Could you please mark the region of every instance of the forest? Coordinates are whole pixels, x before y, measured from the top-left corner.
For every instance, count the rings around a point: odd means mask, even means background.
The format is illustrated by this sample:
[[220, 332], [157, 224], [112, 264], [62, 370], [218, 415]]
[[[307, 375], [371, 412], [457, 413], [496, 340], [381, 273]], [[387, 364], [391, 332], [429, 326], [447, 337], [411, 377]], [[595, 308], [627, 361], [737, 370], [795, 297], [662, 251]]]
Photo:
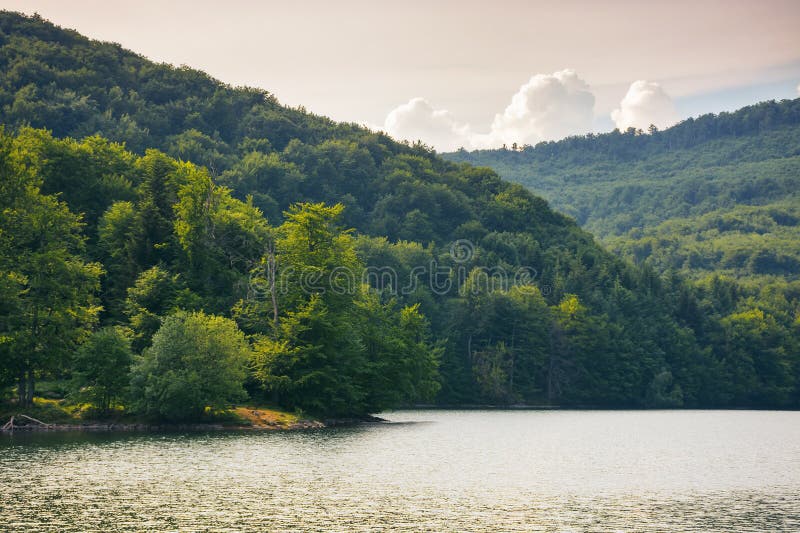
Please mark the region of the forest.
[[[739, 132], [732, 120], [729, 151], [711, 154], [696, 132], [674, 138], [675, 150], [698, 151], [697, 157], [726, 167], [731, 176], [751, 164], [753, 176], [769, 166], [770, 187], [753, 180], [752, 189], [764, 199], [723, 214], [677, 207], [630, 240], [615, 246], [629, 259], [610, 252], [572, 218], [608, 238], [601, 219], [561, 204], [546, 190], [559, 212], [521, 185], [503, 180], [488, 164], [504, 175], [506, 167], [487, 161], [449, 162], [424, 145], [399, 143], [381, 133], [281, 105], [270, 93], [259, 89], [232, 87], [190, 68], [153, 63], [115, 44], [96, 42], [35, 17], [0, 11], [0, 349], [0, 395], [22, 407], [33, 403], [40, 383], [56, 384], [64, 401], [87, 402], [100, 414], [115, 409], [170, 421], [195, 420], [243, 401], [266, 402], [323, 417], [359, 416], [405, 405], [534, 405], [612, 407], [800, 407], [800, 283], [792, 266], [796, 247], [763, 248], [783, 255], [730, 264], [732, 273], [748, 267], [771, 281], [750, 284], [712, 268], [705, 278], [672, 266], [686, 239], [702, 240], [691, 229], [722, 233], [717, 220], [778, 226], [768, 237], [796, 244], [795, 160], [747, 156], [763, 144], [765, 153], [792, 136], [798, 101], [763, 106], [786, 111], [756, 133]], [[493, 153], [500, 160], [536, 153], [533, 165], [562, 170], [603, 156], [602, 140], [572, 139], [580, 147], [562, 155], [552, 146]], [[659, 150], [648, 145], [668, 142], [668, 132], [617, 134], [629, 154], [615, 165], [658, 165]], [[646, 239], [681, 241], [657, 260], [643, 260]], [[611, 166], [603, 176], [610, 183], [587, 185], [579, 194], [613, 190]], [[631, 232], [639, 222], [614, 222], [612, 226]], [[704, 226], [677, 217], [704, 216]], [[739, 194], [722, 181], [719, 190]]]
[[548, 200], [556, 209], [575, 218], [586, 229], [598, 236], [613, 250], [638, 263], [648, 263], [661, 272], [675, 270], [698, 280], [718, 273], [749, 285], [800, 279], [800, 99], [759, 103], [731, 113], [710, 114], [687, 120], [661, 132], [654, 128], [646, 133], [640, 130], [574, 137], [560, 141], [504, 149], [444, 154], [449, 159], [493, 168], [504, 178], [524, 185]]

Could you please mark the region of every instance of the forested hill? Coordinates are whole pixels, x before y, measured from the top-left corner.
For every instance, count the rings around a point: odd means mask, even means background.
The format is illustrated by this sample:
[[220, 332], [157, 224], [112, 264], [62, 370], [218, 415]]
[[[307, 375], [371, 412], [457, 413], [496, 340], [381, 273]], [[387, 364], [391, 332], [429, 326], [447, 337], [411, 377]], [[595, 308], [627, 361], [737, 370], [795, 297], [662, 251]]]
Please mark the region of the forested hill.
[[[797, 293], [754, 295], [718, 278], [696, 288], [674, 275], [661, 277], [617, 258], [595, 243], [592, 236], [519, 185], [503, 181], [492, 170], [448, 162], [422, 146], [401, 144], [382, 134], [282, 106], [266, 91], [227, 86], [195, 70], [155, 64], [114, 44], [95, 42], [38, 18], [5, 12], [0, 13], [0, 213], [0, 389], [9, 391], [13, 381], [30, 397], [39, 378], [68, 381], [81, 391], [95, 391], [106, 408], [113, 398], [130, 409], [175, 419], [203, 412], [203, 405], [224, 405], [244, 393], [320, 414], [347, 416], [433, 398], [440, 403], [549, 403], [559, 405], [652, 406], [795, 406], [799, 405]], [[379, 273], [342, 290], [341, 272], [363, 272]], [[222, 373], [226, 387], [214, 386], [222, 360], [236, 372]], [[200, 355], [220, 354], [206, 365], [197, 366]], [[103, 354], [120, 354], [113, 365]]]
[[711, 114], [687, 120], [664, 131], [629, 131], [577, 137], [517, 149], [448, 153], [445, 158], [493, 168], [505, 178], [524, 185], [549, 200], [556, 209], [574, 217], [581, 225], [603, 238], [611, 247], [638, 262], [646, 261], [661, 271], [675, 269], [699, 279], [717, 273], [761, 284], [782, 279], [800, 280], [800, 99], [751, 105], [732, 113]]

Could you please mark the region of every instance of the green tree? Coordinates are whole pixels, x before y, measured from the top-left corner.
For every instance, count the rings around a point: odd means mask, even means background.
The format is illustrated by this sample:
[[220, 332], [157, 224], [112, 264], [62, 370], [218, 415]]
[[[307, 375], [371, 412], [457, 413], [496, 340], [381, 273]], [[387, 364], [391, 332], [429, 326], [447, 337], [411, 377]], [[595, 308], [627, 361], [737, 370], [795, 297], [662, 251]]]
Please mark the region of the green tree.
[[360, 272], [360, 264], [356, 256], [353, 238], [338, 225], [343, 206], [339, 205], [329, 207], [322, 204], [298, 204], [285, 213], [286, 221], [278, 230], [277, 249], [277, 263], [286, 284], [281, 306], [283, 310], [275, 335], [256, 343], [254, 365], [256, 375], [278, 401], [288, 406], [300, 407], [316, 414], [343, 416], [367, 412], [362, 377], [367, 371], [365, 354], [355, 326], [355, 287], [351, 284], [342, 290], [333, 290], [334, 271], [344, 273], [346, 286], [352, 275]]
[[171, 421], [197, 420], [203, 416], [207, 408], [224, 409], [233, 402], [244, 400], [246, 396], [243, 386], [246, 375], [246, 366], [250, 358], [250, 347], [244, 335], [232, 320], [199, 312], [193, 313], [179, 311], [165, 319], [159, 331], [154, 335], [152, 344], [134, 366], [131, 384], [131, 403], [137, 412]]
[[419, 304], [398, 308], [394, 299], [382, 304], [379, 294], [365, 288], [357, 301], [359, 317], [356, 322], [358, 331], [366, 356], [366, 367], [364, 388], [367, 392], [366, 404], [370, 412], [377, 412], [400, 405], [433, 400], [440, 387], [438, 380], [438, 367], [443, 348], [430, 342], [429, 323], [419, 310]]
[[508, 282], [504, 277], [480, 268], [475, 268], [468, 275], [461, 288], [462, 297], [454, 322], [454, 340], [457, 344], [456, 352], [466, 355], [450, 362], [455, 365], [464, 365], [472, 378], [473, 395], [491, 403], [507, 404], [523, 401], [540, 401], [546, 373], [546, 362], [549, 350], [548, 335], [550, 323], [550, 312], [538, 288], [528, 285], [505, 287]]
[[120, 328], [108, 327], [95, 331], [78, 350], [73, 362], [73, 386], [78, 395], [88, 397], [93, 405], [102, 413], [108, 413], [115, 400], [124, 396], [130, 380], [130, 369], [133, 359], [133, 355], [128, 337]]
[[206, 170], [185, 162], [177, 169], [183, 183], [179, 190], [177, 202], [174, 206], [175, 217], [174, 229], [182, 256], [179, 260], [187, 270], [187, 281], [192, 289], [206, 298], [207, 307], [220, 311], [227, 310], [233, 303], [237, 294], [243, 295], [248, 274], [259, 262], [272, 240], [272, 232], [260, 210], [253, 206], [251, 197], [245, 203], [232, 198], [228, 188], [216, 186]]
[[427, 325], [417, 307], [405, 308], [398, 313], [393, 302], [385, 305], [359, 280], [364, 267], [357, 256], [353, 237], [339, 226], [342, 205], [328, 207], [323, 204], [302, 204], [294, 206], [285, 214], [286, 220], [278, 230], [277, 263], [288, 283], [281, 304], [281, 316], [273, 334], [262, 337], [256, 344], [253, 365], [255, 374], [275, 400], [289, 407], [298, 407], [324, 416], [357, 416], [380, 410], [403, 401], [428, 397], [436, 390], [436, 370], [439, 351], [427, 341]]
[[145, 271], [140, 274], [133, 285], [127, 289], [127, 297], [124, 304], [124, 309], [130, 327], [133, 333], [133, 347], [138, 354], [150, 344], [151, 338], [158, 330], [164, 317], [178, 309], [194, 309], [199, 308], [201, 303], [198, 297], [185, 287], [180, 275], [172, 274], [163, 268], [156, 266]]
[[287, 407], [301, 408], [316, 415], [339, 417], [365, 414], [369, 412], [366, 402], [367, 392], [363, 386], [367, 372], [366, 359], [354, 324], [338, 310], [332, 311], [319, 294], [314, 294], [296, 310], [288, 312], [280, 322], [279, 333], [276, 338], [266, 337], [256, 343], [253, 364], [255, 376], [264, 384], [274, 400]]
[[721, 321], [724, 338], [717, 345], [724, 364], [733, 405], [740, 406], [758, 405], [763, 402], [773, 405], [786, 406], [794, 387], [794, 380], [791, 361], [786, 351], [787, 341], [787, 331], [779, 325], [773, 316], [758, 308], [754, 308], [731, 314]]
[[0, 347], [3, 351], [6, 370], [17, 375], [19, 406], [32, 405], [37, 375], [62, 369], [75, 346], [88, 334], [98, 315], [95, 294], [99, 289], [100, 265], [86, 262], [79, 256], [85, 244], [79, 217], [71, 213], [65, 204], [54, 197], [40, 194], [41, 181], [34, 171], [20, 161], [20, 153], [14, 150], [10, 139], [0, 129], [0, 271], [2, 275], [2, 327]]

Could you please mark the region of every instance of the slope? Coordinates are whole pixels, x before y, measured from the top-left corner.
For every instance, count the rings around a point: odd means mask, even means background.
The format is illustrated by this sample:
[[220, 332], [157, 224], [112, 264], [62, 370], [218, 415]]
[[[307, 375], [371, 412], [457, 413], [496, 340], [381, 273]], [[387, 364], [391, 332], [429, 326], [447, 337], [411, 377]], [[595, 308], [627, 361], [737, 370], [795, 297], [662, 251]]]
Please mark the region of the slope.
[[[397, 275], [388, 282], [366, 276], [381, 299], [419, 308], [430, 323], [435, 343], [440, 347], [441, 403], [530, 402], [575, 405], [651, 406], [796, 405], [798, 397], [794, 301], [760, 299], [761, 314], [748, 315], [753, 306], [718, 282], [698, 291], [676, 276], [661, 278], [648, 268], [637, 268], [607, 252], [571, 220], [551, 210], [545, 201], [487, 169], [447, 162], [423, 146], [408, 146], [369, 130], [282, 106], [266, 91], [228, 86], [194, 70], [155, 64], [114, 44], [98, 43], [35, 17], [3, 12], [0, 18], [0, 121], [6, 125], [9, 146], [41, 180], [43, 194], [56, 194], [86, 220], [86, 259], [103, 263], [108, 273], [102, 282], [103, 323], [135, 326], [126, 311], [143, 286], [180, 279], [169, 302], [148, 302], [144, 315], [155, 322], [176, 307], [193, 307], [238, 319], [240, 327], [256, 336], [280, 325], [267, 316], [245, 317], [256, 260], [247, 264], [235, 261], [238, 245], [251, 250], [254, 242], [220, 240], [213, 227], [186, 225], [187, 212], [201, 222], [203, 202], [180, 187], [217, 191], [219, 220], [244, 225], [257, 207], [273, 227], [283, 223], [290, 207], [297, 202], [343, 204], [340, 224], [355, 229], [358, 259], [373, 269], [386, 267]], [[186, 235], [213, 240], [214, 257], [184, 253]], [[129, 233], [102, 232], [125, 218], [143, 222]], [[753, 322], [734, 346], [725, 338], [740, 321]], [[759, 320], [775, 326], [781, 334], [762, 337]], [[172, 158], [204, 165], [208, 170], [192, 170]], [[151, 229], [154, 239], [129, 237]], [[242, 202], [231, 204], [226, 187]], [[122, 247], [108, 246], [108, 238], [118, 239]], [[399, 290], [410, 279], [410, 291]]]
[[737, 111], [690, 119], [669, 129], [646, 134], [632, 130], [572, 138], [515, 151], [493, 150], [447, 154], [448, 159], [493, 167], [505, 178], [522, 184], [549, 200], [555, 208], [574, 217], [583, 226], [601, 237], [614, 249], [639, 262], [648, 261], [660, 270], [677, 269], [698, 279], [717, 272], [763, 284], [778, 279], [797, 280], [800, 276], [800, 231], [796, 209], [800, 202], [800, 99], [758, 104]]

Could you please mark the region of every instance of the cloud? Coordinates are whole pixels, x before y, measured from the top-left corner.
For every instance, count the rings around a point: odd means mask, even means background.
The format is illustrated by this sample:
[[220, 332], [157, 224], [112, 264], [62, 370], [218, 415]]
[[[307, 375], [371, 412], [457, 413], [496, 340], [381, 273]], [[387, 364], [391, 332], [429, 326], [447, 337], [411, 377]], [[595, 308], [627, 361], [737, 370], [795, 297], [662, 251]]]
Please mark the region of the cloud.
[[497, 146], [501, 144], [534, 144], [541, 141], [560, 139], [570, 135], [588, 133], [592, 127], [595, 98], [589, 85], [577, 75], [575, 71], [567, 69], [551, 74], [536, 74], [513, 95], [511, 102], [502, 113], [496, 115], [489, 134], [483, 138], [475, 138], [476, 143]]
[[796, 90], [797, 90], [798, 95], [800, 95], [800, 82], [797, 86]]
[[430, 102], [423, 98], [418, 97], [411, 99], [408, 103], [400, 105], [389, 113], [385, 120], [384, 128], [386, 132], [395, 137], [413, 142], [420, 140], [426, 144], [434, 146], [439, 151], [450, 151], [469, 146], [471, 134], [469, 126], [458, 122], [447, 110], [435, 109]]
[[589, 85], [572, 70], [563, 70], [552, 74], [537, 74], [519, 88], [504, 111], [496, 115], [487, 133], [478, 133], [468, 124], [460, 122], [447, 110], [437, 109], [424, 98], [415, 98], [391, 111], [386, 117], [384, 130], [391, 135], [411, 141], [421, 140], [441, 151], [450, 151], [463, 147], [469, 149], [499, 147], [504, 144], [534, 144], [542, 141], [559, 139], [569, 135], [591, 132], [593, 120], [594, 96]]
[[645, 130], [652, 124], [661, 129], [668, 127], [676, 123], [679, 118], [674, 104], [671, 98], [658, 83], [639, 80], [631, 84], [627, 93], [620, 103], [620, 107], [611, 112], [611, 117], [619, 130], [624, 131], [631, 127]]

